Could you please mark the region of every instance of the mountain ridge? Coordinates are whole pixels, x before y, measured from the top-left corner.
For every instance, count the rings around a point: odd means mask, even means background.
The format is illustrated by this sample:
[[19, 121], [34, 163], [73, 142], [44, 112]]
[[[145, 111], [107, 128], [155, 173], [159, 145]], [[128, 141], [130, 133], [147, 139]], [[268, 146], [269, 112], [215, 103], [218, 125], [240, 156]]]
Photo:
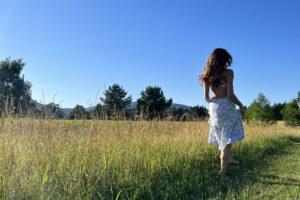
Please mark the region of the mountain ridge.
[[[173, 103], [171, 104], [172, 108], [180, 109], [178, 108], [180, 108], [184, 110], [187, 110], [191, 107], [183, 104]], [[137, 106], [137, 101], [133, 101], [135, 102], [130, 102], [132, 103], [128, 105], [127, 109], [132, 110], [130, 109], [135, 109]], [[61, 108], [62, 112], [67, 116], [72, 110], [74, 108]], [[85, 107], [85, 110], [89, 112], [93, 111], [94, 110], [96, 106], [91, 106], [89, 107]], [[38, 102], [36, 107], [39, 111], [43, 105], [44, 104], [39, 103]]]

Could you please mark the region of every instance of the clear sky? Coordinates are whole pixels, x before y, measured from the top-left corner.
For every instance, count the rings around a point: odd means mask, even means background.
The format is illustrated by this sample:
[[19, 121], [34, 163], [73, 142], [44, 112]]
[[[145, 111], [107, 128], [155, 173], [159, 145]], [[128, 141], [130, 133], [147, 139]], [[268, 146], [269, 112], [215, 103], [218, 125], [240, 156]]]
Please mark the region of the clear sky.
[[205, 105], [202, 89], [197, 80], [197, 76], [202, 72], [204, 63], [213, 49], [217, 47], [226, 48], [234, 57], [233, 69], [235, 73], [234, 85], [236, 94], [245, 105], [249, 105], [259, 92], [263, 92], [273, 103], [292, 99], [300, 88], [300, 1], [296, 0], [187, 0], [84, 0], [28, 0], [24, 1], [10, 0], [0, 0], [0, 59], [22, 57], [27, 64], [24, 70], [25, 78], [33, 83], [32, 94], [35, 99], [43, 102], [43, 92], [47, 103], [53, 99], [64, 107], [73, 107], [77, 104], [88, 106], [95, 103], [109, 85], [116, 83], [121, 84], [136, 101], [140, 93], [147, 85], [156, 85], [162, 87], [167, 98], [173, 98], [174, 102], [189, 105]]

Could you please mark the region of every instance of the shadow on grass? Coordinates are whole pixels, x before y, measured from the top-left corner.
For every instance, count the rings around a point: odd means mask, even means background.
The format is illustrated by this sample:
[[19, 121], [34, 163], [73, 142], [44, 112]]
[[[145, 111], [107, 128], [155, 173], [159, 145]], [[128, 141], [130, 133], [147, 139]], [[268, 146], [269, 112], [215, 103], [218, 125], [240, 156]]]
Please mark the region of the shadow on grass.
[[299, 143], [300, 145], [300, 137], [292, 136], [288, 136], [289, 140], [290, 140], [295, 143]]
[[[259, 181], [261, 176], [258, 169], [264, 170], [269, 164], [263, 160], [267, 157], [274, 155], [286, 155], [285, 147], [296, 141], [299, 142], [300, 138], [296, 137], [280, 137], [278, 138], [268, 138], [261, 140], [245, 143], [234, 148], [235, 157], [240, 161], [240, 165], [234, 165], [229, 168], [227, 177], [221, 181], [217, 176], [219, 165], [218, 153], [216, 149], [202, 153], [201, 156], [177, 159], [175, 165], [164, 166], [159, 170], [150, 173], [150, 176], [139, 178], [133, 183], [128, 182], [118, 183], [113, 188], [114, 194], [118, 194], [118, 199], [193, 199], [207, 199], [211, 198], [220, 199], [225, 199], [229, 191], [232, 196], [232, 194], [237, 194], [242, 189]], [[281, 180], [288, 184], [297, 185], [296, 180], [291, 179], [289, 180]], [[279, 184], [275, 180], [269, 184]], [[120, 187], [126, 192], [120, 193]], [[116, 199], [115, 195], [109, 197], [112, 199]], [[127, 188], [136, 188], [134, 189], [125, 189]]]
[[261, 175], [262, 178], [267, 180], [263, 180], [262, 183], [272, 185], [278, 185], [293, 186], [300, 187], [300, 184], [298, 180], [291, 178], [286, 178], [288, 177], [283, 178], [275, 175]]
[[[151, 199], [202, 199], [215, 198], [224, 199], [229, 191], [235, 193], [245, 187], [259, 181], [260, 174], [254, 173], [256, 169], [263, 169], [267, 167], [268, 163], [264, 162], [264, 158], [275, 154], [278, 155], [284, 155], [287, 153], [284, 148], [293, 142], [300, 141], [300, 138], [294, 137], [283, 137], [279, 138], [268, 138], [261, 141], [257, 141], [253, 143], [249, 143], [238, 146], [235, 150], [235, 157], [240, 160], [240, 164], [231, 166], [228, 171], [228, 175], [225, 180], [220, 180], [217, 176], [219, 168], [219, 160], [214, 151], [208, 152], [203, 155], [202, 159], [197, 158], [182, 161], [182, 166], [177, 166], [177, 168], [170, 166], [168, 168], [168, 172], [161, 170], [152, 175], [151, 184]], [[143, 198], [149, 198], [148, 194], [147, 196], [143, 196]], [[184, 167], [188, 164], [191, 167]], [[294, 179], [288, 182], [293, 183]]]

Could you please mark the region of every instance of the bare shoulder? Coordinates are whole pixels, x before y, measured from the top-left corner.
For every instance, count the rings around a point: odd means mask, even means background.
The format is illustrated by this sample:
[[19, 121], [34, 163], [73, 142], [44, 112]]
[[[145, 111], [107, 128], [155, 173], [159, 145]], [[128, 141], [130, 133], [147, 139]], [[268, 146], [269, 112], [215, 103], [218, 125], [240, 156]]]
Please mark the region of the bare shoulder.
[[234, 77], [234, 73], [232, 69], [226, 69], [224, 73], [227, 79], [228, 78], [233, 78]]

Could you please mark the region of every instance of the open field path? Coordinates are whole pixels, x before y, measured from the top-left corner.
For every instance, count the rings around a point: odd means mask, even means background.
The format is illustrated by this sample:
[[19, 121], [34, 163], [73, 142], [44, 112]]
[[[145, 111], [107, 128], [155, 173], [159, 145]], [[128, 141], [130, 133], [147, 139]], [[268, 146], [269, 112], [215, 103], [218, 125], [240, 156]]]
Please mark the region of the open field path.
[[233, 166], [228, 178], [228, 179], [224, 181], [223, 186], [223, 191], [221, 191], [219, 196], [212, 199], [269, 199], [276, 200], [289, 199], [296, 200], [300, 199], [300, 137], [291, 137], [292, 144], [284, 148], [280, 153], [276, 153], [272, 155], [266, 157], [258, 163], [254, 170], [250, 170], [245, 176], [245, 178], [249, 179], [240, 186], [237, 180], [239, 178], [235, 176], [233, 170], [240, 168], [236, 166], [234, 168]]

